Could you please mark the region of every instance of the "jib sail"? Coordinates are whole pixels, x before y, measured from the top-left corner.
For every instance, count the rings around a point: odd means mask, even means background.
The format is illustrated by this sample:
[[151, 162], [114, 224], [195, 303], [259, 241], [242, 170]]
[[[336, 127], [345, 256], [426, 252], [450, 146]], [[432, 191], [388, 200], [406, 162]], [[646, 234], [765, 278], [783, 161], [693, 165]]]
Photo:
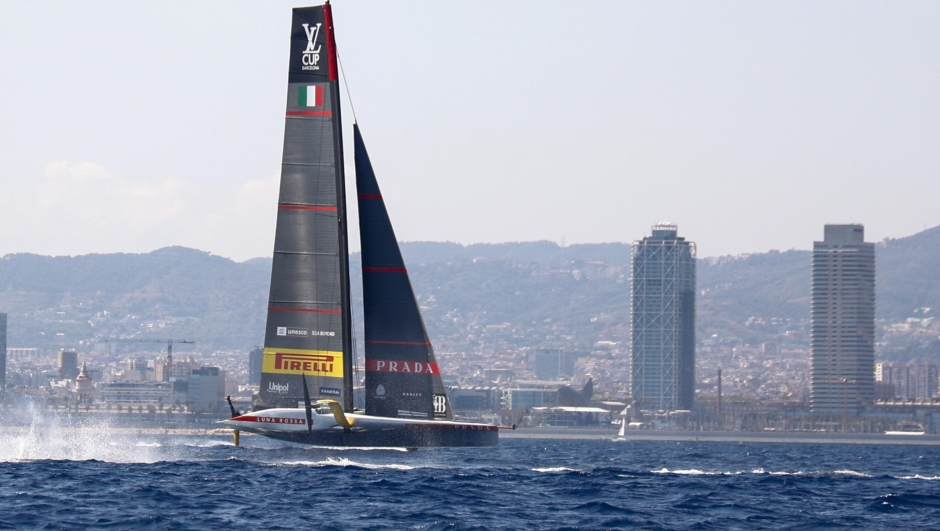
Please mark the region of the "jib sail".
[[278, 210], [260, 389], [261, 407], [295, 407], [303, 398], [302, 375], [306, 375], [311, 397], [336, 399], [347, 410], [352, 410], [351, 351], [347, 234], [339, 92], [330, 5], [293, 10], [286, 118]]
[[358, 127], [354, 125], [356, 179], [358, 198], [362, 265], [365, 338], [365, 379], [366, 413], [370, 415], [453, 420], [453, 415], [433, 352], [386, 208]]

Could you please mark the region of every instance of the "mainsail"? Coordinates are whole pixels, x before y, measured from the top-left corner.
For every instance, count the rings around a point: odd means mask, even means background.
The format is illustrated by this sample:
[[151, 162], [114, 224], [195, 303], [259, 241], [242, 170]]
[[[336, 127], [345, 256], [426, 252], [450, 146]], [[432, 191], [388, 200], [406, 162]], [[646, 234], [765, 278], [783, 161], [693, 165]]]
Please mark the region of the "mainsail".
[[433, 352], [380, 190], [358, 126], [354, 124], [355, 159], [361, 246], [366, 369], [365, 378], [366, 414], [387, 417], [432, 418], [453, 420], [453, 415]]
[[305, 375], [312, 397], [336, 399], [347, 411], [352, 411], [352, 386], [351, 335], [345, 194], [339, 94], [334, 39], [330, 5], [293, 9], [287, 106], [279, 200], [260, 390], [261, 407], [295, 407], [303, 398], [303, 380]]

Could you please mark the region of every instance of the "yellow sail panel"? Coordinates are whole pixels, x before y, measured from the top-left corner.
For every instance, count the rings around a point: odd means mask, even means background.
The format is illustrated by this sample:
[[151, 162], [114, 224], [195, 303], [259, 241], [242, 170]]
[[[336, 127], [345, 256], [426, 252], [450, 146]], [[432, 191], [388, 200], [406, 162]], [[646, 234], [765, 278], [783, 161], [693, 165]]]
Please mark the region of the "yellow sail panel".
[[269, 373], [343, 378], [343, 361], [342, 352], [334, 351], [287, 349], [280, 348], [265, 348], [263, 353], [262, 372]]

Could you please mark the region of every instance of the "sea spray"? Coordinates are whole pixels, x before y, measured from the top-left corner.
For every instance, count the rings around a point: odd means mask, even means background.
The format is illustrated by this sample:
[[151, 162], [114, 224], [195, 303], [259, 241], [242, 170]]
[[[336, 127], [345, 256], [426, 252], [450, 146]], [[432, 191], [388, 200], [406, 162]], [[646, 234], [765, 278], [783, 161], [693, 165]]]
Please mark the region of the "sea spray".
[[151, 463], [173, 457], [167, 454], [173, 450], [147, 436], [116, 429], [112, 425], [112, 417], [107, 414], [73, 414], [44, 411], [29, 402], [16, 411], [17, 423], [3, 423], [0, 448], [0, 462], [44, 460], [57, 460], [80, 461], [94, 460], [117, 463]]

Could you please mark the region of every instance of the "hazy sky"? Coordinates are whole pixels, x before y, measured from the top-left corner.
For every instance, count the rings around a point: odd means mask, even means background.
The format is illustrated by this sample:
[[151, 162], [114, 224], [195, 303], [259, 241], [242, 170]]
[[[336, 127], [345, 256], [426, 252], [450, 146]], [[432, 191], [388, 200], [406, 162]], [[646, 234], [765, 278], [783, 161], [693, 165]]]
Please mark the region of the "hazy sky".
[[[669, 219], [708, 256], [810, 247], [826, 223], [864, 222], [868, 241], [905, 236], [940, 222], [940, 2], [376, 2], [335, 0], [338, 47], [362, 130], [399, 239], [466, 243], [547, 240], [571, 243], [630, 241], [648, 235], [650, 224]], [[0, 254], [23, 252], [60, 255], [111, 252], [146, 252], [171, 244], [193, 247], [238, 260], [272, 254], [286, 92], [291, 3], [280, 2], [121, 2], [0, 2]], [[346, 108], [343, 119], [351, 130], [352, 113]], [[355, 226], [351, 248], [359, 249]]]

